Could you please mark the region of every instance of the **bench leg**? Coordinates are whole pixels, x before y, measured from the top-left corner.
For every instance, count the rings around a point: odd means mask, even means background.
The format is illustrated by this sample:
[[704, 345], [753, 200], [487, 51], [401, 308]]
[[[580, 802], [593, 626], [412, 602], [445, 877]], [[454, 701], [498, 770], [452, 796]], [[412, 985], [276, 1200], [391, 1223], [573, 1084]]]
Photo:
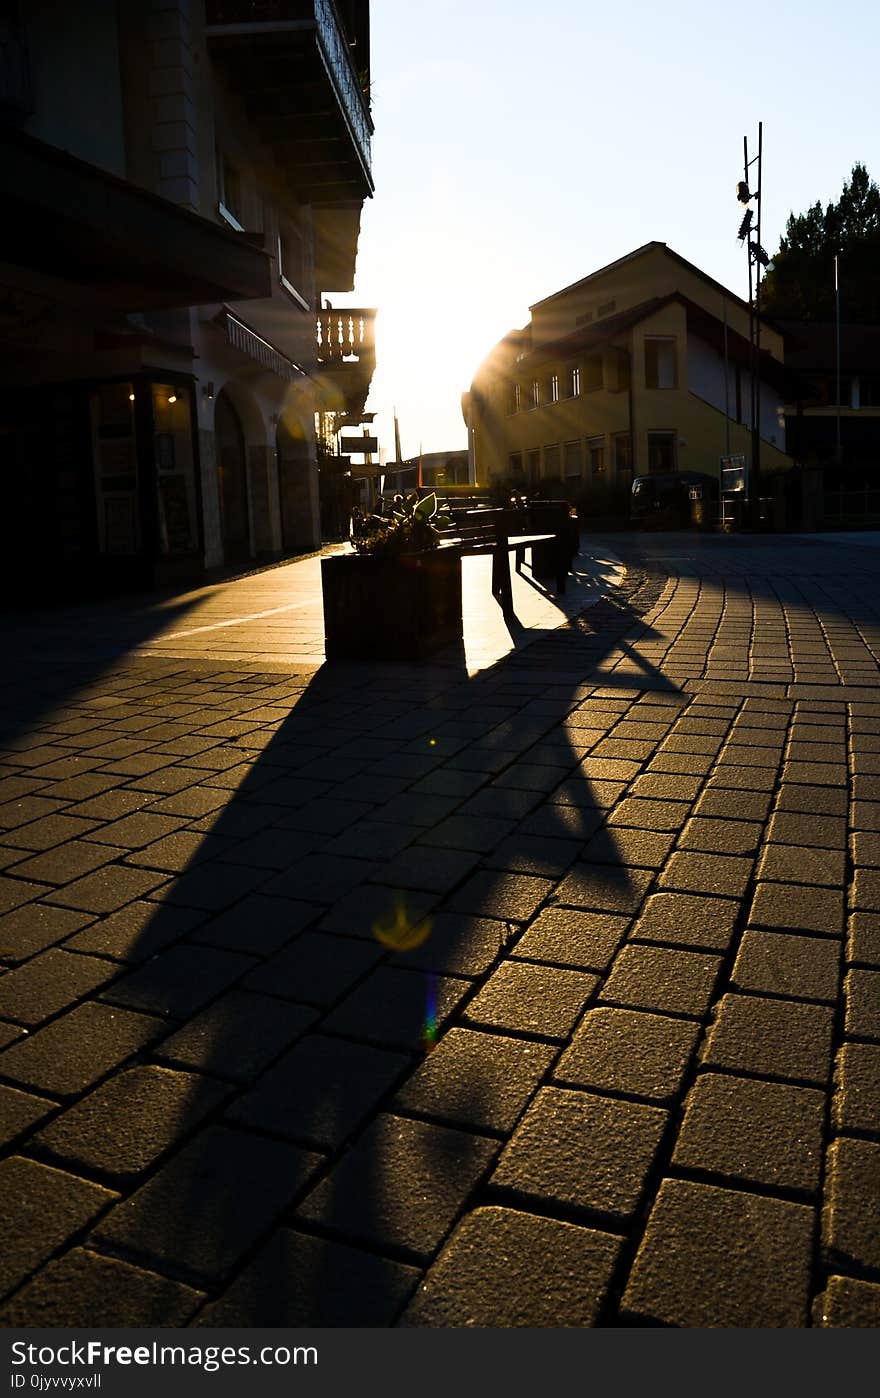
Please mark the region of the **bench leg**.
[[509, 554], [506, 544], [496, 547], [493, 553], [492, 570], [492, 593], [500, 603], [505, 612], [512, 610], [512, 588], [510, 575]]

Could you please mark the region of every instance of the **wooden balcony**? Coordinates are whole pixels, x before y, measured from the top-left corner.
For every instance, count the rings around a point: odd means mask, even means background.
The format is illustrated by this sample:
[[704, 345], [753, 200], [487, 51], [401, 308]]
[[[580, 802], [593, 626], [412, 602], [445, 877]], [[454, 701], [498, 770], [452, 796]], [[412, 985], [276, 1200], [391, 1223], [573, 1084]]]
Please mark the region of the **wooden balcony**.
[[206, 32], [211, 58], [219, 66], [231, 88], [242, 98], [260, 134], [274, 152], [301, 200], [319, 206], [357, 203], [372, 195], [371, 144], [373, 126], [364, 93], [369, 81], [369, 58], [366, 35], [361, 36], [363, 59], [354, 34], [347, 32], [333, 0], [206, 0]]
[[324, 310], [317, 319], [316, 336], [319, 377], [336, 405], [335, 410], [345, 410], [350, 417], [363, 413], [376, 361], [374, 331], [376, 310], [372, 308], [343, 308], [338, 310]]

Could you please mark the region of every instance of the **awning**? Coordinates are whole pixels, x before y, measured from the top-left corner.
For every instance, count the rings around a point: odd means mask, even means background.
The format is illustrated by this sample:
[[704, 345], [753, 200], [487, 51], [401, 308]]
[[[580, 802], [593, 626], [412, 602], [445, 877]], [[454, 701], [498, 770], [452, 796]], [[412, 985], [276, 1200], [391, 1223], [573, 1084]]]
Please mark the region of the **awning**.
[[44, 286], [48, 278], [62, 298], [65, 286], [74, 294], [88, 291], [94, 309], [130, 312], [271, 296], [270, 258], [246, 238], [56, 148], [10, 128], [0, 127], [0, 218], [3, 228], [3, 262], [23, 275], [37, 274]]

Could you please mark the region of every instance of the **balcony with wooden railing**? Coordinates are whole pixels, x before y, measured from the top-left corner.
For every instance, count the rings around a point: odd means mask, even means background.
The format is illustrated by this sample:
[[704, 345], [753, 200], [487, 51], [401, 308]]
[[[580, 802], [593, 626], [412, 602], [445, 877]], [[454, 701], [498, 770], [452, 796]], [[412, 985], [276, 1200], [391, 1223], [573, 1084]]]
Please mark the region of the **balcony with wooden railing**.
[[336, 310], [326, 309], [318, 316], [316, 326], [316, 346], [319, 376], [322, 382], [344, 400], [348, 415], [360, 414], [364, 408], [376, 362], [374, 333], [376, 310], [372, 308], [344, 308]]
[[304, 201], [314, 204], [355, 202], [373, 194], [371, 143], [373, 126], [366, 97], [369, 83], [369, 53], [355, 63], [354, 35], [348, 34], [333, 0], [206, 0], [207, 36], [211, 58], [221, 66], [231, 87], [242, 96], [260, 131]]

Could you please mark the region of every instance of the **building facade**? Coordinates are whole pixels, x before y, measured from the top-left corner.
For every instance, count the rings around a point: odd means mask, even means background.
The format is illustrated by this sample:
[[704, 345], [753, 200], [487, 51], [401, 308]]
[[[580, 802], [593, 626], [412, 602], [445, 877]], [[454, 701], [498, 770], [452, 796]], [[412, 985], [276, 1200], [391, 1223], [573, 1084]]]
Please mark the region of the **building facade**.
[[5, 519], [4, 566], [16, 575], [94, 586], [172, 583], [213, 568], [315, 548], [320, 540], [316, 413], [360, 409], [372, 370], [372, 312], [347, 312], [359, 338], [356, 354], [339, 354], [343, 325], [328, 330], [322, 292], [352, 290], [362, 202], [372, 194], [369, 95], [369, 8], [367, 0], [94, 0], [70, 7], [45, 0], [3, 6], [0, 29], [0, 196], [8, 234], [0, 260], [0, 445], [12, 506]]
[[[749, 305], [661, 243], [653, 242], [532, 306], [530, 324], [505, 336], [484, 361], [463, 401], [473, 475], [482, 485], [501, 478], [533, 489], [542, 480], [562, 481], [574, 491], [628, 486], [634, 475], [689, 469], [719, 475], [721, 456], [752, 452]], [[783, 338], [776, 329], [763, 325], [759, 405], [762, 471], [783, 471], [791, 465], [784, 449], [783, 384]]]

